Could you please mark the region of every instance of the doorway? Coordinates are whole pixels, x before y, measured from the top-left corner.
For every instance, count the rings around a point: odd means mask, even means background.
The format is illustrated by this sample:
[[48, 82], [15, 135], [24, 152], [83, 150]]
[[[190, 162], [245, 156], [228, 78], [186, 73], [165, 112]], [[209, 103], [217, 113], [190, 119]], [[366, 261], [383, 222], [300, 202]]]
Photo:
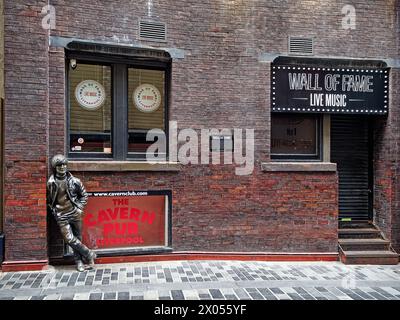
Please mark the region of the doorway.
[[370, 121], [367, 116], [351, 115], [331, 115], [331, 162], [337, 163], [337, 167], [339, 179], [339, 220], [345, 221], [356, 220], [372, 220], [372, 205], [373, 201], [372, 186], [372, 145], [373, 147]]

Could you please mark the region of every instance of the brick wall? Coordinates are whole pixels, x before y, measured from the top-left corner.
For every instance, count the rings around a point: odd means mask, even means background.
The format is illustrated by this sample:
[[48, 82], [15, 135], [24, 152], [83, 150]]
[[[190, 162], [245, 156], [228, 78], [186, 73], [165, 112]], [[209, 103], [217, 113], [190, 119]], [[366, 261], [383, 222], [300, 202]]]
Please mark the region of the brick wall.
[[[343, 15], [340, 11], [347, 1], [333, 1], [316, 6], [314, 1], [289, 2], [237, 1], [231, 3], [210, 1], [201, 3], [190, 1], [175, 6], [169, 2], [159, 1], [153, 5], [152, 18], [167, 23], [168, 39], [166, 44], [140, 42], [155, 47], [173, 47], [185, 50], [185, 59], [173, 61], [170, 119], [177, 121], [180, 128], [254, 128], [256, 137], [255, 168], [253, 175], [246, 177], [234, 176], [233, 167], [207, 166], [188, 166], [178, 173], [77, 173], [87, 185], [89, 190], [162, 189], [172, 189], [174, 198], [173, 219], [173, 248], [179, 250], [255, 251], [336, 251], [337, 231], [337, 175], [312, 173], [264, 173], [260, 171], [260, 162], [269, 160], [269, 129], [270, 125], [269, 106], [269, 63], [259, 63], [259, 56], [265, 52], [286, 54], [288, 35], [315, 37], [315, 55], [379, 59], [397, 57], [394, 29], [396, 24], [395, 1], [382, 1], [366, 4], [362, 1], [355, 1], [357, 25], [355, 30], [344, 30], [341, 26]], [[126, 43], [138, 43], [138, 20], [147, 16], [146, 2], [127, 4], [125, 0], [106, 4], [94, 1], [83, 9], [79, 5], [80, 1], [53, 1], [59, 17], [54, 35]], [[50, 136], [50, 155], [64, 148], [58, 135]], [[65, 110], [60, 98], [57, 107], [60, 116]], [[62, 52], [57, 52], [57, 62], [63, 59]], [[53, 76], [61, 80], [63, 74], [59, 73]], [[383, 186], [383, 192], [387, 192], [388, 186]], [[103, 28], [97, 28], [100, 20]]]
[[[337, 250], [337, 175], [333, 173], [268, 173], [260, 171], [261, 162], [269, 160], [270, 101], [269, 64], [260, 62], [259, 57], [264, 53], [287, 54], [287, 40], [289, 35], [315, 37], [315, 55], [378, 59], [398, 57], [396, 13], [398, 9], [397, 0], [351, 1], [356, 8], [356, 30], [346, 30], [341, 27], [342, 16], [341, 9], [349, 1], [332, 1], [317, 3], [313, 1], [164, 1], [153, 2], [152, 18], [167, 23], [168, 37], [167, 43], [140, 42], [138, 35], [138, 20], [147, 17], [147, 1], [92, 1], [83, 3], [79, 0], [55, 0], [50, 2], [57, 10], [56, 30], [52, 30], [51, 35], [118, 43], [141, 44], [157, 47], [179, 48], [185, 51], [185, 58], [173, 61], [170, 120], [178, 121], [179, 128], [255, 128], [255, 170], [251, 176], [235, 176], [233, 166], [186, 166], [179, 172], [122, 172], [76, 173], [84, 182], [88, 190], [173, 189], [173, 246], [175, 250], [324, 252]], [[6, 1], [6, 102], [7, 106], [6, 149], [6, 220], [11, 239], [8, 243], [9, 259], [37, 257], [47, 254], [41, 249], [26, 252], [26, 242], [19, 236], [24, 228], [42, 229], [35, 224], [15, 224], [13, 219], [18, 213], [38, 215], [44, 224], [43, 184], [48, 172], [48, 157], [65, 150], [64, 53], [58, 48], [52, 48], [47, 52], [47, 34], [37, 23], [37, 14], [45, 1], [36, 1], [34, 6], [20, 5], [25, 1]], [[386, 150], [376, 157], [376, 207], [378, 220], [384, 214], [395, 215], [398, 209], [394, 199], [398, 188], [391, 162], [397, 150], [389, 147], [398, 137], [398, 123], [392, 118], [377, 125], [378, 147]], [[51, 255], [60, 255], [60, 242], [56, 229], [51, 227]], [[21, 97], [22, 90], [33, 90], [29, 100]], [[47, 103], [47, 67], [50, 73], [49, 98]], [[22, 176], [18, 168], [29, 166], [28, 174]], [[396, 99], [391, 99], [391, 111], [396, 108]], [[34, 186], [41, 185], [35, 188], [38, 199], [32, 197]], [[43, 238], [35, 238], [42, 245]], [[27, 194], [20, 191], [26, 186]]]
[[376, 222], [384, 232], [386, 237], [392, 241], [392, 244], [396, 251], [400, 251], [400, 221], [399, 217], [400, 211], [400, 187], [399, 170], [400, 150], [399, 146], [400, 136], [400, 114], [398, 110], [399, 102], [399, 69], [392, 69], [390, 89], [391, 91], [390, 112], [387, 119], [383, 119], [375, 122], [375, 134], [374, 185], [374, 197], [375, 219]]
[[6, 1], [4, 2], [5, 12], [5, 160], [5, 182], [4, 195], [5, 199], [4, 228], [6, 243], [5, 260], [10, 261], [33, 260], [43, 260], [47, 258], [46, 189], [48, 124], [48, 57], [47, 53], [48, 43], [48, 32], [42, 28], [39, 15], [43, 6], [47, 4], [47, 1], [31, 1], [29, 5], [21, 1]]

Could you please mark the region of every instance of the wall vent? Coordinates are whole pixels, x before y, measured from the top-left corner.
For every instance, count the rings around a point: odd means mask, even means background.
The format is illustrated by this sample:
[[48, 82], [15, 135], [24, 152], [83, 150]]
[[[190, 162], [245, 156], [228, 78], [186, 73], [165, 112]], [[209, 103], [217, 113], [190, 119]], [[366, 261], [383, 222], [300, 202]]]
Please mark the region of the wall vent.
[[289, 54], [298, 55], [312, 55], [314, 54], [313, 45], [313, 39], [311, 38], [293, 37], [289, 37]]
[[166, 25], [165, 23], [150, 21], [141, 20], [139, 23], [139, 29], [140, 39], [142, 40], [153, 41], [157, 41], [162, 42], [166, 41]]

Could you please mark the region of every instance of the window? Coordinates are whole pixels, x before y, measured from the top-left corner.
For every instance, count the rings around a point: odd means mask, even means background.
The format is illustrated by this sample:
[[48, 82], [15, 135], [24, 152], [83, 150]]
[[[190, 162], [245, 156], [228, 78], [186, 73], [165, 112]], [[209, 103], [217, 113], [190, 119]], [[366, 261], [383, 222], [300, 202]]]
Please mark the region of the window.
[[111, 124], [112, 120], [111, 113], [112, 108], [111, 89], [111, 66], [93, 64], [79, 63], [70, 73], [69, 81], [70, 85], [69, 95], [70, 107], [70, 151], [72, 152], [112, 154], [111, 137]]
[[288, 114], [272, 114], [271, 121], [271, 159], [294, 160], [321, 160], [321, 123], [320, 116], [316, 115]]
[[[99, 158], [118, 160], [127, 160], [131, 159], [146, 160], [146, 149], [156, 141], [146, 141], [146, 136], [149, 130], [157, 129], [167, 133], [167, 88], [169, 73], [169, 67], [167, 62], [147, 61], [139, 61], [124, 59], [104, 59], [75, 55], [69, 55], [67, 62], [69, 66], [68, 71], [68, 149], [70, 158], [90, 159]], [[157, 154], [158, 159], [166, 159], [167, 144], [165, 140], [165, 148]]]
[[128, 130], [129, 134], [128, 143], [128, 152], [132, 154], [137, 154], [144, 153], [152, 142], [146, 141], [146, 135], [149, 130], [154, 129], [159, 129], [165, 131], [165, 113], [164, 98], [165, 94], [164, 90], [165, 76], [165, 72], [161, 70], [152, 70], [133, 68], [128, 68], [128, 83], [129, 87], [128, 92], [133, 93], [128, 102]]

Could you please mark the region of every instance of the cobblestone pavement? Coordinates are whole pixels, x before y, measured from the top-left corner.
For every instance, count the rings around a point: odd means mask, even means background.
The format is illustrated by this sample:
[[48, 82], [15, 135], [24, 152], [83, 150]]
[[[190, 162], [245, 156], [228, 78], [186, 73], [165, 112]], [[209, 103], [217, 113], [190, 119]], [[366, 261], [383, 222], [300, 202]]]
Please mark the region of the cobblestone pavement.
[[350, 266], [335, 262], [300, 262], [216, 261], [168, 261], [161, 262], [97, 265], [93, 269], [80, 273], [74, 270], [73, 266], [54, 267], [38, 272], [18, 272], [0, 273], [0, 300], [160, 300], [301, 300], [400, 300], [400, 266]]

